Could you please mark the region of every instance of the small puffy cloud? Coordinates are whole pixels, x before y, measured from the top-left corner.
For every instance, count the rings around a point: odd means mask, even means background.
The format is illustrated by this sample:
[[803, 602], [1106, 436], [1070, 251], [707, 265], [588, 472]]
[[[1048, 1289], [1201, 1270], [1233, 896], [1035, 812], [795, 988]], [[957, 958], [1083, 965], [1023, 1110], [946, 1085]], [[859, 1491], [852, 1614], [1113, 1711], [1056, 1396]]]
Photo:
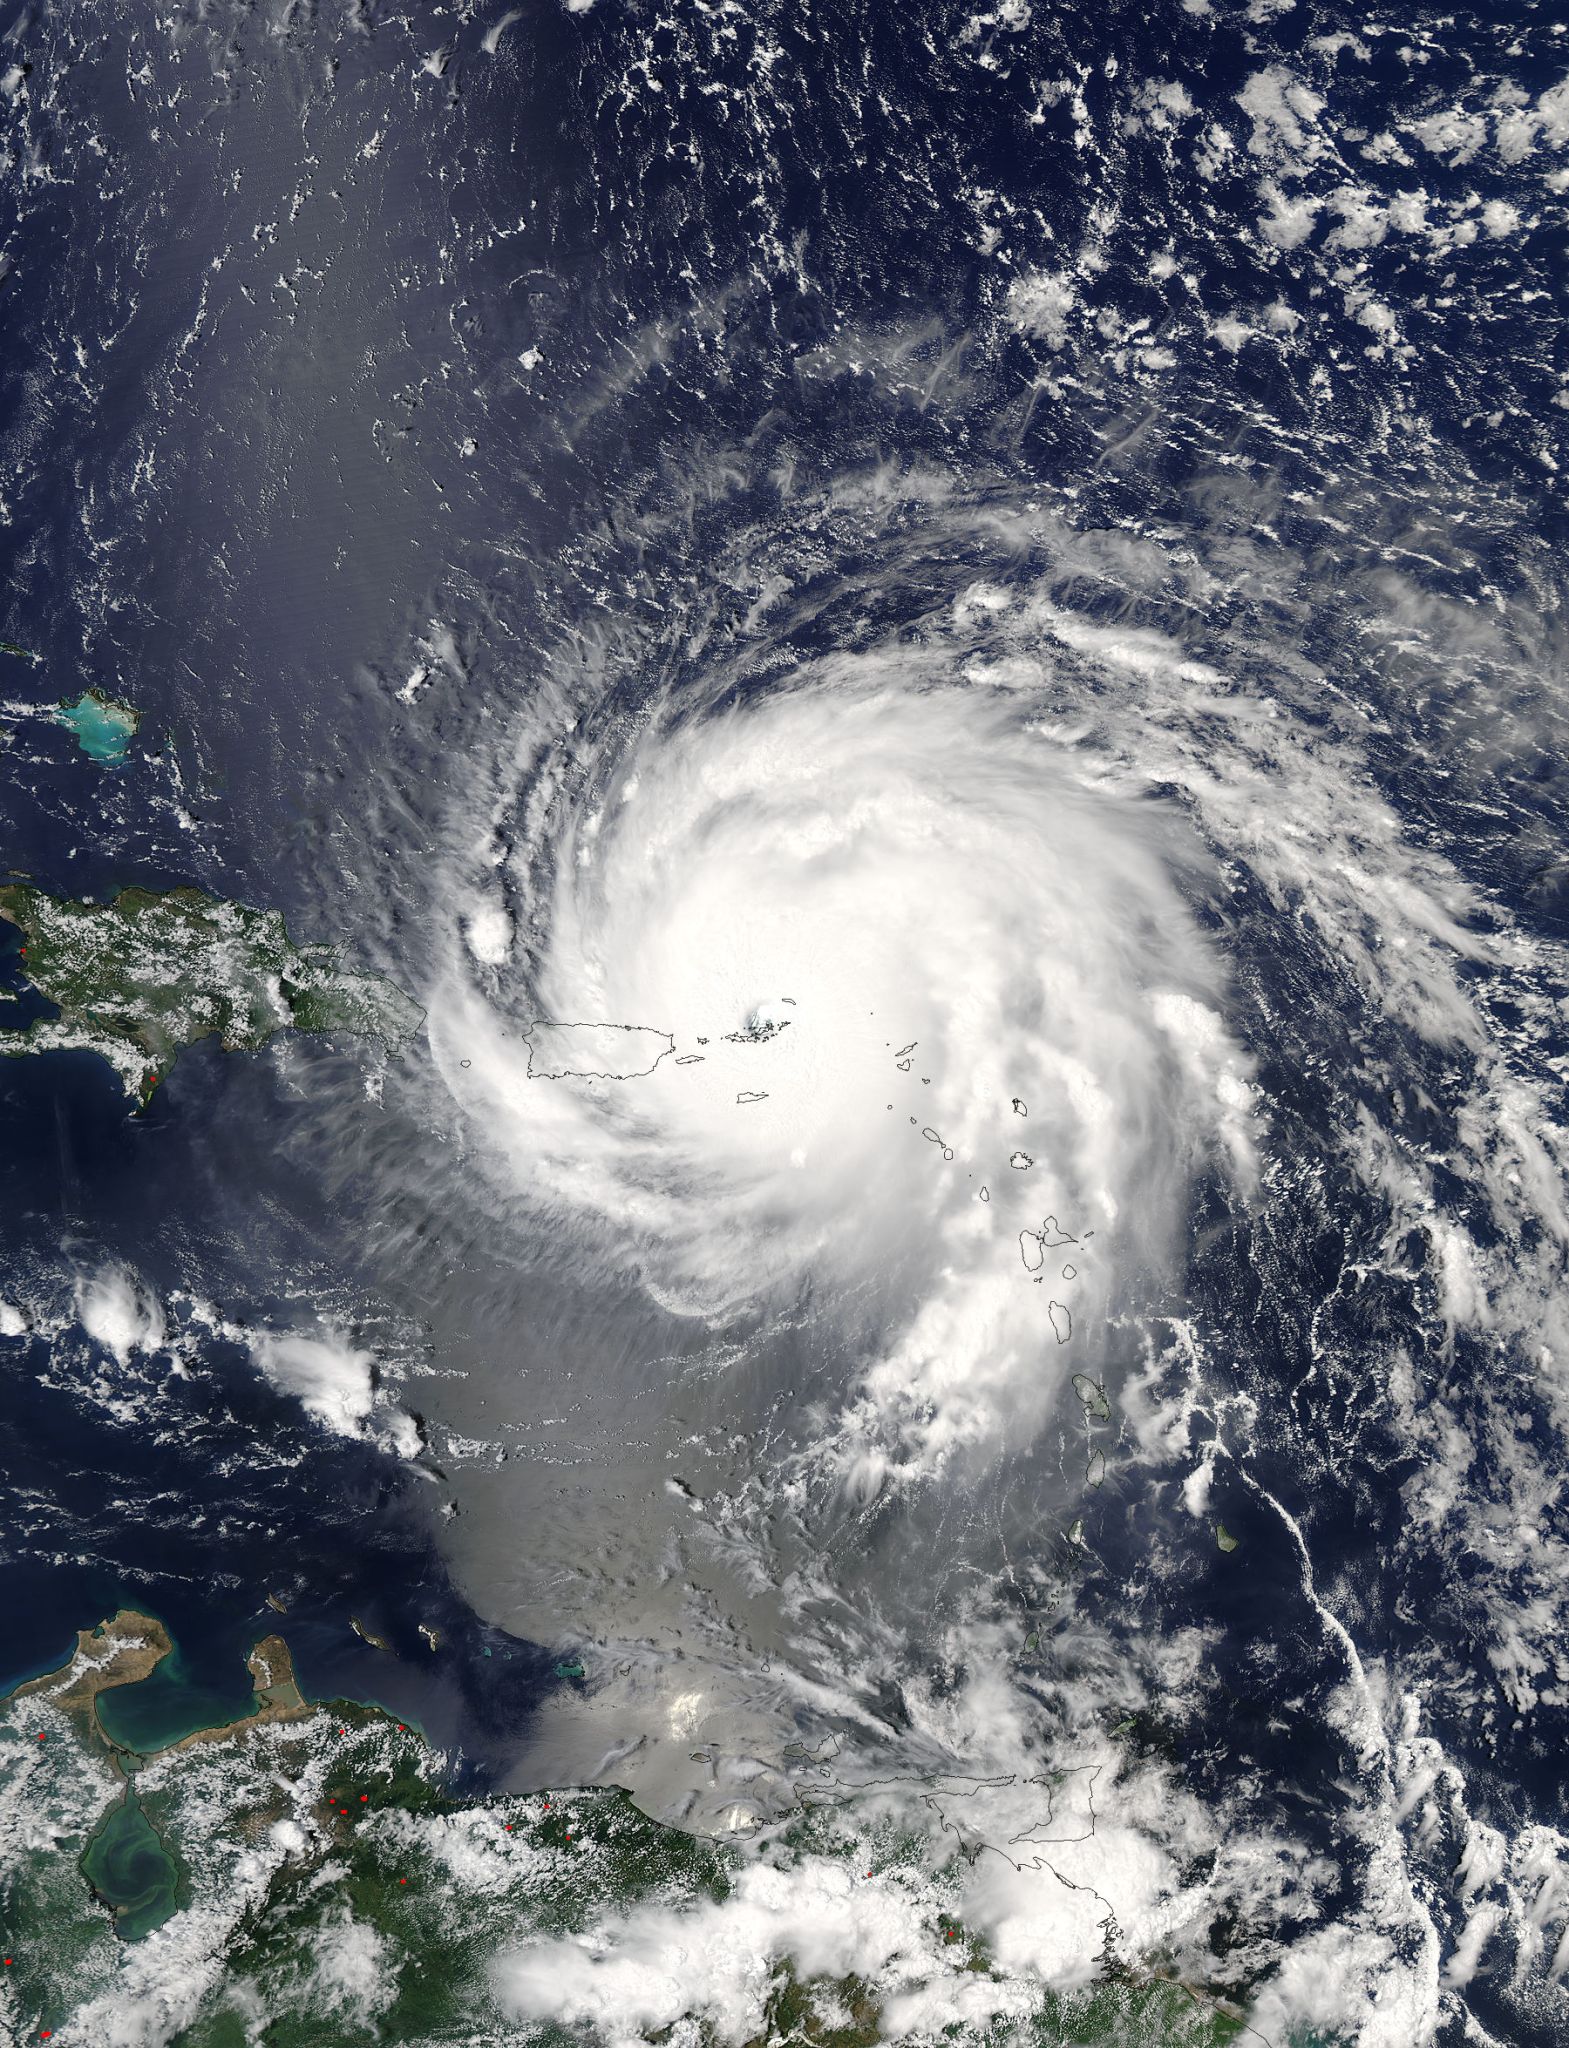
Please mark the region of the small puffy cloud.
[[1020, 331], [1056, 350], [1065, 347], [1068, 334], [1068, 321], [1078, 300], [1074, 282], [1064, 274], [1044, 271], [1033, 272], [1016, 280], [1010, 288], [1007, 300], [1007, 311], [1012, 324]]
[[1330, 195], [1329, 204], [1339, 216], [1339, 223], [1326, 238], [1325, 249], [1359, 249], [1375, 247], [1383, 243], [1389, 231], [1390, 211], [1380, 199], [1363, 188], [1346, 186]]
[[1319, 199], [1306, 195], [1286, 195], [1272, 181], [1266, 181], [1260, 190], [1271, 211], [1260, 220], [1260, 230], [1265, 240], [1277, 249], [1288, 251], [1299, 247], [1312, 233], [1321, 203]]
[[1392, 308], [1368, 296], [1356, 295], [1348, 300], [1348, 311], [1352, 311], [1356, 320], [1376, 337], [1376, 345], [1389, 345], [1398, 340], [1398, 324]]
[[1217, 342], [1230, 353], [1236, 354], [1255, 331], [1246, 321], [1228, 316], [1217, 319], [1211, 323], [1210, 331]]
[[264, 1375], [280, 1391], [298, 1399], [309, 1416], [336, 1435], [375, 1441], [407, 1458], [420, 1450], [419, 1430], [411, 1418], [379, 1396], [373, 1352], [355, 1347], [342, 1333], [325, 1326], [316, 1334], [266, 1333], [252, 1339], [251, 1349]]
[[124, 1366], [135, 1351], [152, 1352], [164, 1346], [167, 1333], [164, 1315], [158, 1300], [125, 1268], [112, 1264], [77, 1282], [75, 1301], [77, 1317], [89, 1338], [109, 1351]]
[[1426, 150], [1445, 159], [1452, 169], [1471, 163], [1486, 144], [1488, 132], [1487, 123], [1482, 116], [1457, 109], [1445, 109], [1408, 125], [1409, 131]]
[[1496, 148], [1507, 163], [1518, 163], [1540, 146], [1561, 150], [1569, 141], [1569, 78], [1543, 92], [1534, 104], [1508, 108], [1497, 117]]
[[1322, 153], [1323, 141], [1316, 128], [1325, 103], [1322, 97], [1277, 64], [1267, 68], [1250, 79], [1235, 98], [1253, 123], [1248, 146], [1252, 154], [1290, 172], [1301, 172]]
[[467, 919], [465, 934], [470, 951], [476, 959], [485, 964], [498, 965], [505, 961], [513, 944], [513, 925], [510, 915], [504, 906], [498, 903], [486, 903], [474, 910]]
[[387, 1966], [387, 1943], [374, 1927], [345, 1915], [316, 1928], [312, 1944], [315, 1964], [311, 1984], [310, 2009], [349, 2014], [361, 2022], [390, 2005], [397, 1984], [396, 1973]]

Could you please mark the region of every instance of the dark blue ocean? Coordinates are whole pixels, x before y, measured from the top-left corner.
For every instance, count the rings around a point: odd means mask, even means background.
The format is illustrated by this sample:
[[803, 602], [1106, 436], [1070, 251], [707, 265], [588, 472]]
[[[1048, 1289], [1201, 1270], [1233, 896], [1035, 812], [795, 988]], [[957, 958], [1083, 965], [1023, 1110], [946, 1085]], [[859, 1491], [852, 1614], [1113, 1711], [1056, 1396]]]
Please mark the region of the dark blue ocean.
[[[1323, 1937], [1325, 1985], [1374, 1952], [1431, 1994], [1425, 2043], [1569, 2041], [1569, 1506], [1569, 1204], [1569, 757], [1564, 215], [1569, 179], [1569, 34], [1527, 0], [1477, 16], [1288, 0], [792, 6], [181, 1], [159, 10], [41, 0], [0, 20], [0, 635], [39, 658], [0, 654], [0, 868], [72, 897], [178, 884], [284, 911], [292, 933], [519, 1038], [556, 939], [558, 821], [608, 818], [639, 754], [856, 681], [1019, 710], [1092, 783], [1192, 828], [1170, 919], [1219, 962], [1260, 1164], [1245, 1196], [1197, 1142], [1171, 1168], [1170, 1243], [1113, 1298], [1092, 1357], [1111, 1394], [1106, 1483], [1087, 1492], [1072, 1400], [987, 1472], [881, 1522], [807, 1480], [781, 1506], [767, 1491], [889, 1335], [876, 1274], [846, 1306], [811, 1267], [770, 1338], [671, 1308], [652, 1214], [690, 1161], [657, 1153], [611, 1256], [519, 1142], [512, 1185], [482, 1155], [502, 1116], [431, 1033], [399, 1052], [297, 1038], [254, 1057], [196, 1045], [140, 1115], [90, 1055], [0, 1060], [0, 1291], [34, 1326], [0, 1342], [0, 1680], [50, 1668], [80, 1628], [127, 1604], [158, 1615], [179, 1643], [178, 1669], [121, 1714], [149, 1740], [244, 1710], [246, 1649], [278, 1630], [310, 1695], [374, 1700], [426, 1730], [464, 1786], [528, 1772], [546, 1701], [597, 1699], [596, 1632], [671, 1670], [719, 1640], [750, 1708], [789, 1631], [747, 1604], [791, 1544], [889, 1625], [874, 1654], [823, 1594], [856, 1724], [896, 1751], [914, 1698], [959, 1698], [977, 1673], [935, 1627], [976, 1585], [1037, 1647], [1008, 1667], [1049, 1739], [1132, 1722], [1131, 1752], [1205, 1809], [1213, 1838], [1170, 1848], [1192, 1888], [1249, 1846], [1195, 1954], [1238, 1996]], [[320, 1318], [380, 1360], [423, 1451], [323, 1428], [261, 1372], [247, 1336]], [[76, 1290], [113, 1267], [158, 1299], [177, 1343], [125, 1360], [83, 1337]], [[86, 757], [53, 712], [91, 686], [135, 703], [144, 720], [119, 766]], [[986, 901], [917, 967], [932, 986], [985, 990]], [[1041, 832], [1117, 949], [1158, 948], [1083, 858]], [[734, 1511], [735, 1582], [703, 1578], [680, 1547], [707, 1501]], [[878, 1231], [906, 1191], [883, 1180], [816, 1241]], [[642, 1697], [580, 1738], [592, 1766], [636, 1734]], [[886, 1228], [917, 1300], [947, 1256]], [[40, 1014], [0, 942], [0, 1027]], [[1171, 1077], [1129, 1113], [1140, 1142], [1182, 1092]], [[745, 1239], [719, 1163], [715, 1237]], [[482, 899], [516, 944], [474, 945]], [[709, 887], [706, 841], [677, 875]]]
[[[242, 1347], [217, 1341], [204, 1350], [198, 1370], [135, 1396], [131, 1413], [114, 1417], [47, 1370], [51, 1344], [44, 1338], [7, 1344], [0, 1531], [6, 1599], [0, 1687], [62, 1664], [78, 1630], [127, 1606], [157, 1616], [174, 1637], [176, 1653], [147, 1684], [105, 1701], [105, 1721], [118, 1741], [151, 1748], [248, 1711], [252, 1692], [244, 1657], [261, 1634], [283, 1633], [307, 1697], [374, 1702], [420, 1728], [443, 1753], [454, 1785], [484, 1787], [517, 1758], [536, 1701], [554, 1684], [559, 1654], [484, 1626], [454, 1590], [434, 1542], [428, 1481], [377, 1447], [323, 1440], [255, 1371]], [[159, 1274], [174, 1222], [188, 1218], [191, 1187], [214, 1172], [194, 1159], [178, 1103], [160, 1102], [133, 1118], [112, 1076], [92, 1055], [65, 1054], [0, 1064], [0, 1197], [18, 1249], [114, 1247]], [[187, 1058], [181, 1089], [219, 1080], [222, 1062], [210, 1047]], [[274, 1186], [270, 1198], [304, 1208], [298, 1187]], [[353, 1629], [355, 1620], [390, 1646], [372, 1649]], [[436, 1650], [417, 1632], [421, 1622], [440, 1639]]]

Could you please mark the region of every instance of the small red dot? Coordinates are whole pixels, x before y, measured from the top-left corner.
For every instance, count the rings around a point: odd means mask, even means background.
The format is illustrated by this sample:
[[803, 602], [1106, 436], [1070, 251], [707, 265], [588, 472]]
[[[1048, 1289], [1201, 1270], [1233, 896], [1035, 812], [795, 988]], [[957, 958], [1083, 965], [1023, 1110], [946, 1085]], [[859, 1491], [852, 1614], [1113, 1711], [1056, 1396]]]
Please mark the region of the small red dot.
[[398, 1724], [398, 1732], [406, 1732], [405, 1724]]
[[570, 1842], [573, 1838], [573, 1837], [570, 1831], [566, 1833], [565, 1839]]
[[46, 1737], [44, 1732], [39, 1732], [36, 1739], [40, 1742], [45, 1742]]
[[340, 1808], [339, 1811], [344, 1817], [348, 1817], [348, 1808]]
[[347, 1734], [347, 1729], [340, 1726], [339, 1734], [342, 1736]]
[[408, 1881], [406, 1877], [402, 1877], [399, 1884], [406, 1885]]
[[361, 1803], [368, 1803], [368, 1794], [362, 1794], [360, 1797]]

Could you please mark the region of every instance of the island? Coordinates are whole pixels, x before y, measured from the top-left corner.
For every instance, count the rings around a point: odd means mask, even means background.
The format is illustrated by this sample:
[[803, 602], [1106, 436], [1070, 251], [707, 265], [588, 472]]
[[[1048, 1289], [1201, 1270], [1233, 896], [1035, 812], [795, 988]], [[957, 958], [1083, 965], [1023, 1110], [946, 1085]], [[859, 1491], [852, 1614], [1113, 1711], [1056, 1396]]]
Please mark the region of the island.
[[116, 767], [126, 758], [131, 741], [141, 725], [141, 714], [137, 706], [92, 687], [74, 701], [61, 701], [54, 714], [58, 722], [74, 734], [80, 750], [100, 766]]
[[57, 898], [22, 882], [0, 885], [0, 922], [20, 932], [19, 962], [29, 984], [59, 1011], [19, 1029], [0, 1030], [0, 1055], [18, 1056], [57, 1050], [91, 1050], [111, 1065], [128, 1095], [144, 1106], [185, 1047], [214, 1034], [226, 1050], [259, 1050], [282, 1030], [355, 1033], [394, 1046], [416, 1033], [425, 1014], [407, 995], [380, 976], [346, 971], [329, 945], [294, 945], [279, 911], [254, 909], [183, 887], [161, 892], [129, 887], [105, 903]]
[[[870, 2048], [889, 2039], [887, 2003], [911, 1973], [939, 1988], [944, 2004], [988, 2010], [990, 1984], [1013, 2019], [1009, 2040], [1103, 2048], [1212, 2048], [1258, 2038], [1235, 2007], [1160, 1973], [1107, 1962], [1083, 1988], [1058, 1992], [1003, 1972], [960, 1909], [966, 1854], [935, 1870], [895, 1824], [810, 1802], [773, 1830], [762, 1866], [753, 1847], [701, 1838], [646, 1817], [619, 1788], [558, 1787], [463, 1797], [449, 1788], [449, 1761], [383, 1707], [304, 1697], [282, 1637], [264, 1636], [248, 1659], [255, 1694], [249, 1714], [144, 1755], [112, 1741], [97, 1718], [100, 1694], [147, 1678], [174, 1646], [158, 1620], [128, 1609], [80, 1635], [66, 1664], [0, 1698], [0, 1807], [8, 1816], [7, 1868], [1, 1885], [0, 2038], [221, 2048], [328, 2041], [336, 2048], [517, 2048], [529, 2042], [745, 2042], [745, 2048]], [[708, 1968], [694, 1959], [774, 1924], [756, 1898], [797, 1867], [815, 1899], [841, 1864], [845, 1900], [869, 1883], [920, 1937], [889, 1974], [818, 1973], [785, 1942], [761, 1947], [716, 2031]], [[642, 1955], [653, 1930], [663, 1959], [659, 1998], [635, 2019], [597, 2001], [585, 1971], [625, 1977], [616, 1953]], [[954, 2043], [1002, 2038], [984, 2022], [946, 2028]]]
[[651, 1027], [600, 1023], [559, 1024], [536, 1020], [522, 1036], [529, 1049], [527, 1076], [531, 1079], [634, 1079], [648, 1075], [675, 1048], [672, 1035]]

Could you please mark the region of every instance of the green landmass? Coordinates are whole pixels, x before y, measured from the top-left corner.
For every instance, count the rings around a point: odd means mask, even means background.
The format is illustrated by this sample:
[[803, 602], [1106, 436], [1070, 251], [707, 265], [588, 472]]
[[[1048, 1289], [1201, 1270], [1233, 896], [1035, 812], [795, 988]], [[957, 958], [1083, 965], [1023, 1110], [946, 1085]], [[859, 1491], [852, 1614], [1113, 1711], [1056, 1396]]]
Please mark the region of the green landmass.
[[0, 886], [0, 918], [20, 929], [21, 957], [29, 982], [60, 1014], [35, 1020], [24, 1030], [0, 1031], [0, 1056], [64, 1049], [95, 1051], [113, 1067], [127, 1092], [144, 1105], [184, 1047], [215, 1034], [227, 1050], [258, 1050], [281, 1030], [358, 1033], [394, 1045], [416, 1031], [424, 1015], [406, 995], [381, 977], [345, 971], [332, 947], [292, 943], [280, 912], [253, 909], [183, 888], [163, 893], [131, 888], [102, 904], [56, 898], [22, 883]]
[[31, 650], [5, 640], [0, 640], [0, 653], [35, 663], [41, 662], [41, 657]]
[[[733, 2048], [738, 2037], [700, 2007], [714, 1916], [743, 1884], [754, 1854], [652, 1822], [619, 1790], [564, 1789], [465, 1801], [443, 1786], [440, 1760], [417, 1733], [377, 1708], [302, 1699], [283, 1640], [268, 1636], [250, 1655], [254, 1703], [250, 1715], [147, 1756], [113, 1743], [96, 1719], [100, 1693], [147, 1677], [172, 1645], [157, 1621], [127, 1612], [82, 1635], [68, 1665], [0, 1700], [0, 2038], [138, 2042], [141, 2048], [439, 2048], [517, 2048], [628, 2041]], [[1070, 1995], [1030, 1989], [998, 2007], [987, 1986], [1003, 1983], [985, 1938], [956, 1916], [961, 1859], [934, 1874], [919, 1841], [824, 1808], [804, 1810], [767, 1845], [767, 1860], [787, 1874], [793, 1858], [840, 1859], [856, 1880], [867, 1863], [899, 1890], [922, 1886], [931, 1952], [915, 1964], [959, 1999], [971, 1986], [987, 2019], [945, 2026], [943, 2040], [1059, 2048], [1217, 2048], [1253, 2035], [1241, 2015], [1167, 1976], [1104, 1959], [1097, 1980]], [[613, 1952], [617, 1925], [650, 1909], [662, 1914], [658, 1970], [691, 1973], [694, 2010], [640, 2030], [606, 2004], [603, 2027], [578, 2010], [541, 2020], [508, 2001], [506, 1958], [533, 1949], [550, 1959]], [[890, 2039], [890, 1982], [807, 1974], [795, 1960], [758, 1955], [746, 2048], [865, 2048]]]
[[132, 704], [94, 688], [86, 691], [75, 701], [62, 701], [55, 711], [56, 720], [74, 733], [80, 750], [101, 766], [117, 766], [126, 758], [131, 740], [141, 725], [141, 711]]

